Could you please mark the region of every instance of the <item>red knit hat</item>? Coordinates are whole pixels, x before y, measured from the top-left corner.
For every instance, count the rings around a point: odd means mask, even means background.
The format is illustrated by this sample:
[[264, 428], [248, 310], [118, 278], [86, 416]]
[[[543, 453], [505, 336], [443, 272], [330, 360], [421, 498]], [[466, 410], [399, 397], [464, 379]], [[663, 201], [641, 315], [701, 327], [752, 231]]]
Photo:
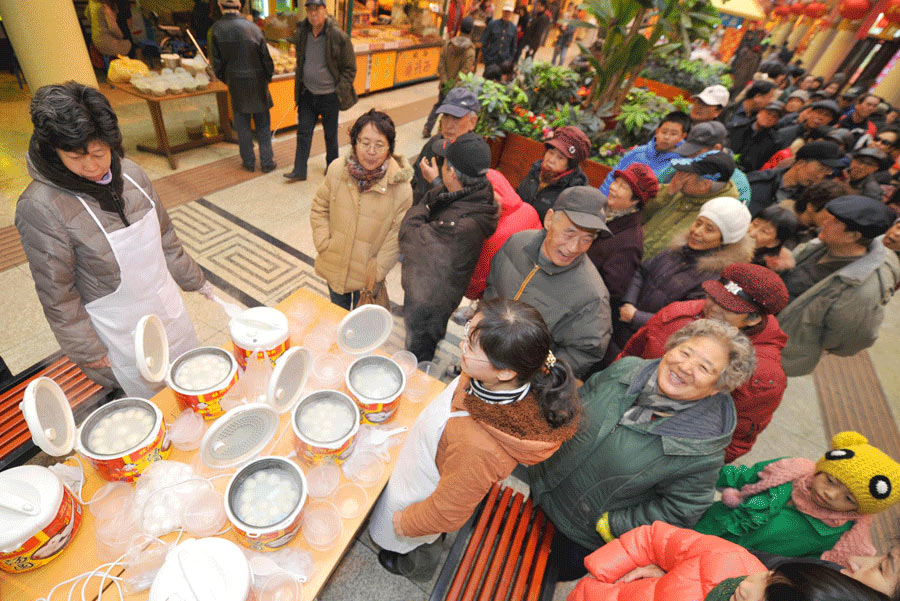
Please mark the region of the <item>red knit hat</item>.
[[546, 146], [555, 148], [561, 152], [566, 158], [574, 160], [576, 163], [580, 163], [590, 156], [591, 144], [589, 139], [580, 129], [574, 126], [563, 126], [554, 130], [552, 138], [545, 143]]
[[632, 163], [623, 170], [616, 170], [612, 173], [614, 178], [624, 178], [630, 187], [634, 196], [640, 200], [642, 205], [657, 195], [659, 188], [658, 178], [650, 166], [642, 163]]
[[774, 271], [759, 265], [744, 263], [737, 263], [723, 268], [720, 279], [706, 281], [702, 285], [707, 294], [718, 304], [725, 309], [737, 313], [777, 314], [788, 304], [789, 296], [786, 287], [781, 279]]

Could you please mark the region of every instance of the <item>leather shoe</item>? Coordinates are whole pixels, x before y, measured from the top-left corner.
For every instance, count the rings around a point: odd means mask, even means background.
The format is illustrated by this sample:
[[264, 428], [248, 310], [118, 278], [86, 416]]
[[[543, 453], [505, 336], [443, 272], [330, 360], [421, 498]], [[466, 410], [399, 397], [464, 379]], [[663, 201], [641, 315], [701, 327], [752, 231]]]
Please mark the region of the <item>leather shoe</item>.
[[378, 551], [378, 561], [383, 568], [392, 573], [398, 575], [402, 575], [399, 566], [399, 559], [402, 554], [384, 549]]
[[289, 172], [284, 174], [282, 176], [291, 182], [300, 181], [306, 181], [307, 177], [305, 174], [298, 174], [293, 172]]
[[268, 173], [276, 169], [278, 167], [277, 166], [274, 162], [270, 165], [261, 167], [261, 172], [264, 173]]
[[255, 168], [255, 166], [244, 164], [242, 164], [243, 169], [249, 172], [254, 172]]

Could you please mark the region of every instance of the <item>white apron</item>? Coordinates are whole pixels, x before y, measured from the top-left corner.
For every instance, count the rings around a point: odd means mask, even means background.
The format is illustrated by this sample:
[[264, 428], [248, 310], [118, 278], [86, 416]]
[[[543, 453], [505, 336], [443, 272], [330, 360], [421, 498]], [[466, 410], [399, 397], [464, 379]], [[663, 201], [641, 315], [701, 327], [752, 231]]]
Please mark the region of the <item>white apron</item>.
[[422, 411], [408, 435], [400, 451], [397, 462], [385, 489], [374, 508], [370, 518], [369, 533], [373, 541], [382, 548], [399, 553], [407, 553], [421, 545], [433, 542], [441, 535], [436, 534], [413, 538], [397, 536], [393, 526], [393, 516], [395, 512], [427, 498], [436, 490], [440, 476], [435, 461], [438, 444], [449, 418], [469, 416], [467, 411], [450, 412], [452, 399], [460, 380], [458, 376]]
[[168, 340], [171, 360], [199, 344], [178, 286], [169, 272], [162, 248], [159, 221], [153, 200], [131, 177], [123, 173], [124, 177], [138, 188], [150, 203], [151, 208], [140, 220], [122, 229], [108, 233], [80, 195], [79, 200], [105, 236], [112, 250], [120, 271], [120, 283], [115, 292], [85, 304], [85, 308], [100, 339], [107, 347], [109, 359], [116, 379], [128, 396], [150, 399], [165, 383], [152, 383], [142, 377], [137, 368], [133, 335], [138, 322], [144, 315], [155, 314], [163, 321]]

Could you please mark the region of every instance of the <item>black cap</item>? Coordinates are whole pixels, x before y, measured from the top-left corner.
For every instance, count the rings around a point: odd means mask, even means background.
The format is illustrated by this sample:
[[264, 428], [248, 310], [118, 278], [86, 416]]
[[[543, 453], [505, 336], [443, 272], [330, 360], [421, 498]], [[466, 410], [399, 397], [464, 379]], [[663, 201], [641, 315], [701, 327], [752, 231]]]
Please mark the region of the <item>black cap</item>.
[[710, 151], [693, 158], [676, 158], [671, 161], [671, 165], [675, 170], [697, 174], [706, 179], [719, 182], [727, 182], [733, 174], [735, 169], [735, 162], [728, 153], [720, 151]]
[[772, 101], [761, 109], [778, 113], [780, 116], [784, 110], [784, 103], [777, 101]]
[[883, 169], [889, 167], [891, 163], [890, 158], [886, 153], [876, 148], [867, 147], [855, 151], [851, 156], [856, 159], [861, 159], [878, 165], [879, 169]]
[[863, 89], [859, 87], [854, 86], [849, 88], [842, 93], [840, 97], [847, 98], [855, 98], [861, 95], [863, 91]]
[[468, 132], [460, 136], [451, 144], [446, 144], [446, 140], [438, 139], [432, 145], [433, 152], [438, 156], [445, 157], [451, 166], [462, 174], [473, 177], [485, 175], [490, 168], [491, 160], [490, 148], [482, 137], [472, 132]]
[[609, 200], [598, 189], [591, 186], [574, 186], [564, 189], [558, 196], [552, 208], [555, 211], [563, 211], [576, 226], [586, 229], [597, 231], [612, 235], [606, 224], [606, 208]]
[[849, 195], [836, 198], [828, 202], [825, 207], [828, 212], [845, 225], [848, 230], [859, 232], [863, 237], [871, 239], [885, 233], [895, 221], [896, 215], [888, 206], [877, 200], [866, 196], [856, 195]]
[[844, 153], [836, 143], [825, 140], [817, 140], [803, 145], [797, 152], [795, 157], [799, 160], [814, 160], [819, 162], [826, 166], [834, 168], [842, 168], [846, 166], [846, 159]]
[[841, 110], [838, 104], [833, 100], [827, 99], [825, 100], [820, 100], [812, 103], [810, 106], [811, 109], [822, 110], [826, 110], [832, 113], [833, 117], [831, 118], [837, 118], [841, 114]]
[[718, 144], [727, 145], [728, 132], [725, 125], [718, 121], [713, 120], [694, 124], [691, 128], [686, 139], [675, 151], [683, 157], [690, 157], [705, 149], [711, 148]]
[[847, 128], [833, 128], [835, 129], [830, 129], [824, 134], [823, 138], [828, 141], [832, 141], [846, 148], [848, 148], [853, 145], [854, 137], [852, 133]]
[[438, 115], [445, 113], [457, 118], [463, 117], [470, 112], [478, 112], [480, 108], [476, 94], [468, 89], [458, 87], [450, 90], [442, 102], [437, 111]]
[[321, 6], [326, 6], [325, 0], [306, 0], [305, 5], [306, 6], [314, 5]]

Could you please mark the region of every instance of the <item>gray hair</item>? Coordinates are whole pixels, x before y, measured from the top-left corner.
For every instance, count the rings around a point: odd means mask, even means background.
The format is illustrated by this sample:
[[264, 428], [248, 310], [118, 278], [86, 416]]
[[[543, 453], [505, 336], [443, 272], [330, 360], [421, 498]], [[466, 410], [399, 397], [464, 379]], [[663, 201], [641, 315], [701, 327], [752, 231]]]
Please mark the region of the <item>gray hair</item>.
[[755, 371], [757, 361], [755, 352], [749, 339], [735, 327], [725, 322], [711, 319], [700, 319], [690, 323], [670, 336], [666, 342], [665, 347], [666, 352], [692, 338], [709, 338], [719, 341], [727, 351], [728, 357], [728, 363], [719, 376], [715, 387], [721, 391], [730, 392], [747, 381]]
[[34, 127], [33, 134], [40, 146], [43, 153], [51, 157], [56, 149], [75, 152], [86, 153], [88, 144], [94, 140], [103, 142], [120, 155], [124, 154], [122, 147], [122, 137], [116, 114], [103, 94], [95, 89], [74, 81], [70, 81], [63, 84], [43, 86], [36, 91], [30, 106], [31, 119]]
[[457, 169], [448, 161], [448, 166], [454, 173], [462, 186], [465, 187], [479, 186], [488, 181], [486, 175], [475, 176], [471, 176], [462, 173]]

